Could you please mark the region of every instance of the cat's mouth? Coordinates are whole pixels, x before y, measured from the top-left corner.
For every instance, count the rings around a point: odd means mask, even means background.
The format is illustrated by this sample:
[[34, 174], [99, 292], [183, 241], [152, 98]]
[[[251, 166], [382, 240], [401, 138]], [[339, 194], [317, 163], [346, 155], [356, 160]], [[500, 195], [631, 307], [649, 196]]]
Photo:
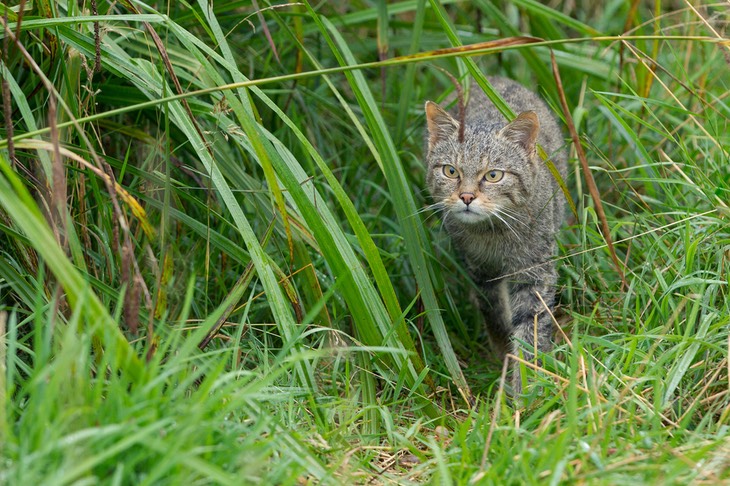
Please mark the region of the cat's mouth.
[[470, 209], [468, 206], [461, 209], [452, 212], [453, 216], [457, 218], [458, 221], [469, 223], [476, 223], [484, 221], [489, 219], [489, 215], [485, 214], [480, 211], [479, 212], [474, 209]]

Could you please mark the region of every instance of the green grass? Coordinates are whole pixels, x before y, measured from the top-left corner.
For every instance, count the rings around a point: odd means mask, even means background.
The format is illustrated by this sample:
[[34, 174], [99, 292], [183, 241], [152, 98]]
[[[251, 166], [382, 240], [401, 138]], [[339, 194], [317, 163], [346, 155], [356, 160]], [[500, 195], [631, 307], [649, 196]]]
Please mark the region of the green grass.
[[[730, 300], [727, 283], [730, 266], [730, 130], [728, 5], [694, 2], [593, 2], [475, 1], [332, 2], [274, 5], [264, 2], [108, 3], [74, 2], [0, 2], [8, 24], [2, 31], [3, 122], [0, 127], [0, 484], [543, 484], [716, 484], [730, 481]], [[550, 62], [551, 49], [600, 200], [592, 198], [573, 145], [567, 189], [575, 206], [559, 236], [560, 305], [555, 350], [526, 372], [533, 384], [520, 405], [508, 400], [502, 386], [502, 364], [491, 357], [477, 311], [468, 300], [470, 284], [435, 214], [428, 212], [422, 158], [425, 99], [441, 100], [454, 89], [448, 74], [488, 87], [484, 75], [505, 74], [541, 92], [564, 120]], [[605, 213], [616, 258], [610, 252], [597, 203]], [[503, 48], [490, 41], [519, 36], [523, 39]]]

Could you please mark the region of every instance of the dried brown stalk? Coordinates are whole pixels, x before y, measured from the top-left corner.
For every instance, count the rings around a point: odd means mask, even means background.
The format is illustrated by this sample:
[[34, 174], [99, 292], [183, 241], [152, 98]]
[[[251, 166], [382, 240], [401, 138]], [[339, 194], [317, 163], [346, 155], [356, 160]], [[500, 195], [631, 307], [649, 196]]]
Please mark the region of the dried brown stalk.
[[607, 220], [598, 189], [588, 164], [587, 159], [569, 109], [566, 98], [554, 53], [551, 50], [551, 58], [553, 74], [555, 79], [560, 101], [564, 116], [580, 162], [585, 180], [587, 186], [595, 207], [596, 213], [601, 223], [602, 231], [605, 240], [616, 269], [622, 282], [622, 289], [626, 288], [627, 284], [622, 266], [617, 256], [610, 233], [610, 229]]

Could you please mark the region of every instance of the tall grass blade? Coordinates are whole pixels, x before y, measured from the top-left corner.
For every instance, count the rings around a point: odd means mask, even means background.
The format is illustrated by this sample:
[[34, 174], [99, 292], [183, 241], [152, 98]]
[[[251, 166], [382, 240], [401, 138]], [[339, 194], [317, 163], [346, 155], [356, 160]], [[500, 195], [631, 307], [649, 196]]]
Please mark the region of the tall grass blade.
[[72, 308], [83, 303], [83, 314], [101, 343], [109, 347], [106, 351], [111, 352], [114, 357], [116, 368], [129, 373], [131, 380], [139, 379], [143, 371], [143, 365], [112, 318], [99, 300], [91, 291], [87, 282], [67, 258], [33, 199], [1, 153], [0, 155], [0, 171], [4, 174], [0, 179], [0, 205], [21, 231], [26, 235], [33, 247], [44, 260], [65, 290], [65, 294]]
[[[422, 249], [428, 241], [418, 218], [413, 216], [417, 214], [415, 202], [409, 189], [397, 151], [368, 86], [361, 72], [353, 72], [346, 75], [375, 139], [375, 144], [383, 163], [383, 169], [391, 192], [408, 253], [434, 334], [451, 377], [463, 398], [469, 403], [471, 399], [471, 393], [452, 347], [435, 295], [429, 263], [426, 259]], [[321, 31], [341, 65], [356, 63], [345, 41], [331, 23], [325, 18], [319, 17], [309, 6], [310, 12], [314, 21], [321, 25]]]

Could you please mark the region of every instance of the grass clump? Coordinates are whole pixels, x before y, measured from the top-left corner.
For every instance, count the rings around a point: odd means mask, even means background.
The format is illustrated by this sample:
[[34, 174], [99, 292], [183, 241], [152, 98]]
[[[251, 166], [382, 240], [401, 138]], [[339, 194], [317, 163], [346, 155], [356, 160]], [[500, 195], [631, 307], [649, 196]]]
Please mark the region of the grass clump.
[[[3, 123], [0, 132], [0, 483], [115, 483], [400, 483], [491, 484], [572, 482], [686, 484], [729, 480], [730, 416], [728, 260], [730, 255], [729, 211], [727, 5], [719, 4], [568, 3], [550, 7], [529, 0], [457, 2], [415, 0], [395, 3], [293, 4], [249, 3], [1, 2]], [[574, 205], [559, 239], [560, 301], [556, 349], [537, 366], [525, 364], [533, 385], [520, 407], [505, 398], [501, 364], [490, 358], [478, 313], [467, 297], [470, 285], [426, 199], [423, 180], [423, 102], [453, 92], [451, 76], [484, 84], [484, 74], [507, 75], [539, 90], [565, 121], [572, 120], [586, 159], [571, 145], [572, 170], [566, 185]], [[559, 85], [550, 67], [552, 54], [562, 81]]]

